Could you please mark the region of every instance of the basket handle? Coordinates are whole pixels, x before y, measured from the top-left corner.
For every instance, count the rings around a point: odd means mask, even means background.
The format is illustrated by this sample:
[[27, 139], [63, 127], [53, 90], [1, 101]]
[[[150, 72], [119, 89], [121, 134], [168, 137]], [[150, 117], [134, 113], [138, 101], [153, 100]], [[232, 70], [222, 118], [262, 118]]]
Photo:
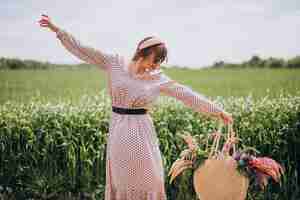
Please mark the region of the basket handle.
[[[225, 134], [224, 135], [225, 142], [222, 148], [222, 150], [221, 152], [225, 155], [229, 156], [230, 151], [231, 147], [233, 150], [233, 154], [235, 154], [236, 150], [235, 142], [236, 144], [237, 140], [236, 134], [233, 129], [233, 124], [228, 124], [227, 127], [227, 133]], [[212, 133], [213, 141], [213, 143], [210, 150], [209, 157], [207, 158], [211, 158], [217, 155], [219, 149], [220, 141], [222, 134], [222, 130], [223, 124], [219, 122], [218, 129], [216, 132]]]
[[218, 130], [216, 132], [212, 133], [213, 140], [213, 144], [212, 144], [210, 153], [209, 154], [208, 158], [211, 158], [217, 154], [219, 147], [220, 139], [222, 135], [222, 123], [219, 123]]
[[230, 149], [232, 148], [233, 149], [233, 153], [234, 155], [236, 151], [236, 147], [235, 145], [237, 141], [236, 132], [234, 132], [233, 128], [233, 124], [228, 124], [227, 127], [227, 135], [226, 140], [224, 144], [222, 149], [222, 153], [229, 156]]

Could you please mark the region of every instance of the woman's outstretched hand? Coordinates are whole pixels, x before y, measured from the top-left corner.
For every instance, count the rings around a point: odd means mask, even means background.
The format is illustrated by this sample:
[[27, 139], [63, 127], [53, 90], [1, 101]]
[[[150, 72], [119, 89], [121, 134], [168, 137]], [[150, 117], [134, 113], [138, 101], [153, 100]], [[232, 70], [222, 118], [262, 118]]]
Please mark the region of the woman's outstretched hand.
[[224, 111], [225, 112], [220, 113], [220, 117], [223, 122], [225, 125], [230, 124], [234, 123], [233, 122], [233, 119], [231, 114]]
[[50, 29], [51, 31], [56, 32], [58, 31], [58, 27], [56, 26], [52, 23], [50, 18], [49, 17], [49, 16], [42, 14], [41, 17], [42, 18], [38, 21], [41, 27], [45, 27]]

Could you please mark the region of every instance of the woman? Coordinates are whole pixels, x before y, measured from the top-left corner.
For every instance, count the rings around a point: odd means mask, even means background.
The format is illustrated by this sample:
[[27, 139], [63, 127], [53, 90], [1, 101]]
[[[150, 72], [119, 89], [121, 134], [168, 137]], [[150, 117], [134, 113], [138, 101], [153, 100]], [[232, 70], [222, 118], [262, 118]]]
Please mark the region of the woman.
[[171, 79], [160, 70], [160, 65], [167, 57], [167, 49], [165, 44], [157, 37], [148, 37], [139, 42], [135, 53], [131, 61], [127, 63], [124, 58], [117, 55], [109, 55], [93, 48], [89, 47], [83, 45], [69, 33], [53, 24], [48, 16], [42, 14], [42, 18], [39, 22], [41, 27], [46, 27], [55, 32], [57, 37], [65, 48], [71, 53], [85, 62], [95, 65], [106, 72], [108, 77], [108, 86], [110, 95], [112, 102], [112, 113], [110, 122], [107, 149], [105, 200], [166, 200], [164, 184], [164, 173], [160, 150], [153, 122], [147, 110], [155, 100], [162, 93], [174, 97], [180, 100], [195, 111], [208, 114], [223, 120], [225, 124], [233, 122], [231, 115], [226, 112], [212, 103], [207, 99], [189, 88]]

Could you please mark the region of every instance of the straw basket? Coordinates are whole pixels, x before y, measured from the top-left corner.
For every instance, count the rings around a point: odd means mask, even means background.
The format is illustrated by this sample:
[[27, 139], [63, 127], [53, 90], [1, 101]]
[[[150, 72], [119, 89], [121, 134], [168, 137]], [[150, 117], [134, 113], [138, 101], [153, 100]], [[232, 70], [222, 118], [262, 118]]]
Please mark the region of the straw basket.
[[[244, 200], [247, 195], [247, 191], [249, 184], [248, 178], [240, 174], [237, 169], [237, 163], [230, 154], [230, 150], [232, 147], [234, 155], [235, 149], [234, 142], [230, 142], [235, 138], [235, 134], [232, 130], [232, 125], [229, 125], [227, 131], [226, 140], [223, 147], [221, 151], [219, 149], [219, 144], [221, 136], [220, 134], [216, 134], [214, 138], [213, 144], [208, 158], [201, 166], [196, 169], [193, 176], [194, 188], [198, 196], [202, 200]], [[221, 133], [222, 127], [220, 127], [217, 133]], [[228, 149], [228, 145], [230, 146]]]

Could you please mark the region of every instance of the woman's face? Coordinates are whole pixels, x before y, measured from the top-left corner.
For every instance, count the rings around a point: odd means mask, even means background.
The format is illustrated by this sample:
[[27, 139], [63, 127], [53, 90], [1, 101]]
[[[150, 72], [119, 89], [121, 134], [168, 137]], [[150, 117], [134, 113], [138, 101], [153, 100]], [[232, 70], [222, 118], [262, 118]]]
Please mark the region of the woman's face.
[[152, 69], [150, 70], [159, 69], [161, 63], [156, 61], [155, 60], [155, 54], [153, 51], [150, 55], [144, 58], [140, 58], [139, 67], [140, 67], [144, 70], [142, 71], [146, 71], [146, 69]]

